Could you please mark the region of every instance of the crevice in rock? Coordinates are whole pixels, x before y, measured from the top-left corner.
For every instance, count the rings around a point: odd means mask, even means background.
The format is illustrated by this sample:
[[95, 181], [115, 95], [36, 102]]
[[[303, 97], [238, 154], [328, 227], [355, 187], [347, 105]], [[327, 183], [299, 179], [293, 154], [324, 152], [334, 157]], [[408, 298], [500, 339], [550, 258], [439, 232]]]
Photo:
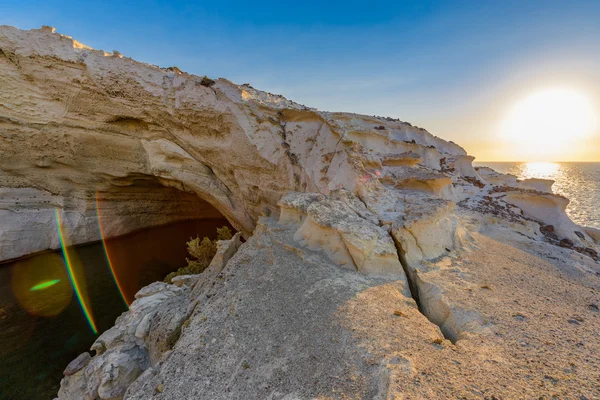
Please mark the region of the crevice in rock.
[[199, 160], [192, 156], [197, 161], [206, 167], [210, 172], [212, 176], [216, 180], [222, 185], [223, 185], [226, 190], [227, 190], [226, 194], [230, 197], [233, 193], [229, 187], [220, 179], [217, 176], [214, 172], [213, 168], [209, 165], [203, 163]]
[[415, 271], [410, 267], [406, 258], [406, 253], [401, 244], [391, 235], [397, 250], [400, 262], [405, 272], [412, 298], [414, 299], [417, 305], [419, 312], [427, 318], [432, 323], [438, 326], [445, 339], [449, 340], [454, 344], [456, 343], [458, 336], [453, 332], [448, 332], [448, 330], [444, 328], [443, 324], [437, 321], [428, 313], [426, 304], [424, 304], [425, 298], [420, 296], [420, 288], [418, 282], [418, 278]]
[[[341, 133], [340, 136], [333, 151], [333, 153], [334, 157], [338, 150], [339, 144], [342, 142], [343, 136]], [[327, 176], [328, 174], [329, 169], [331, 166], [331, 160], [329, 160], [329, 164], [326, 166], [326, 170], [324, 171], [323, 176]], [[333, 130], [332, 131], [333, 133]], [[333, 160], [333, 157], [332, 158]]]
[[412, 277], [410, 269], [405, 255], [406, 253], [403, 249], [400, 243], [391, 235], [397, 251], [399, 259], [404, 271], [407, 278], [408, 283], [411, 296], [415, 301], [417, 305], [420, 312], [423, 313], [422, 308], [420, 303], [418, 287], [415, 281]]
[[117, 115], [107, 121], [107, 123], [116, 126], [120, 127], [124, 129], [133, 131], [140, 130], [140, 131], [149, 129], [148, 123], [143, 120], [139, 118], [122, 115]]
[[280, 127], [282, 129], [278, 132], [282, 139], [283, 140], [281, 144], [284, 150], [284, 154], [286, 155], [290, 162], [293, 180], [294, 190], [299, 191], [304, 191], [306, 188], [306, 182], [302, 182], [303, 170], [300, 164], [299, 159], [297, 154], [293, 153], [290, 149], [290, 145], [288, 141], [287, 123], [283, 119], [283, 113], [279, 110], [277, 123]]
[[18, 58], [16, 57], [14, 53], [11, 53], [6, 50], [0, 48], [0, 57], [5, 57], [8, 61], [14, 65], [20, 70], [21, 68]]

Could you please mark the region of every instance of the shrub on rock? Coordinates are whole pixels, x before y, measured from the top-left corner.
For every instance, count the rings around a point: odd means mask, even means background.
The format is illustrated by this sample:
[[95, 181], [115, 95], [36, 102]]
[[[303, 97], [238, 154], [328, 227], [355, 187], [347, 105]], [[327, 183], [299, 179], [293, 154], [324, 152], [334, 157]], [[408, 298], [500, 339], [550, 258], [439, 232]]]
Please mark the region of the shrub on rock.
[[164, 280], [167, 283], [171, 283], [172, 278], [182, 275], [190, 275], [202, 273], [210, 264], [217, 251], [217, 240], [229, 240], [233, 237], [231, 230], [226, 226], [217, 229], [217, 239], [213, 240], [207, 237], [200, 239], [199, 237], [191, 238], [187, 243], [187, 250], [191, 257], [192, 258], [186, 258], [187, 266], [178, 269], [178, 270], [167, 275]]

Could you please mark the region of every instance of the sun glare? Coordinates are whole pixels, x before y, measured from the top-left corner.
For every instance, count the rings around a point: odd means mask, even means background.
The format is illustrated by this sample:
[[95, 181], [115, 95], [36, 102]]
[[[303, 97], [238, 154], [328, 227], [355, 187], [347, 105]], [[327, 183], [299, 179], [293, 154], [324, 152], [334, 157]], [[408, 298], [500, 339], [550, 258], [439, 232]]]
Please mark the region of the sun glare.
[[556, 163], [548, 162], [530, 162], [525, 164], [523, 172], [524, 177], [527, 178], [553, 179], [559, 171], [560, 165]]
[[594, 134], [598, 126], [598, 117], [591, 103], [585, 95], [576, 90], [564, 87], [541, 90], [534, 93], [516, 103], [509, 112], [500, 127], [500, 135], [506, 140], [521, 147], [521, 154], [524, 150], [534, 155], [554, 157], [567, 153], [577, 142], [590, 137]]

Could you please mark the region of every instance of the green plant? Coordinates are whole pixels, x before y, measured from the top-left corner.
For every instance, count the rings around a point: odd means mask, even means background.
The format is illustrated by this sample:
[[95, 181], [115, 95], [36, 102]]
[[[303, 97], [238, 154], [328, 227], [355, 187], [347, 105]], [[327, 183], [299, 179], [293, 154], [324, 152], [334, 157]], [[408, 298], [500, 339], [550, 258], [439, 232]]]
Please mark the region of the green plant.
[[217, 228], [217, 240], [228, 240], [232, 239], [233, 235], [231, 231], [227, 226], [224, 226], [220, 228]]
[[191, 258], [186, 258], [187, 266], [178, 269], [178, 270], [167, 275], [164, 280], [167, 283], [171, 283], [172, 278], [176, 276], [198, 274], [202, 273], [209, 265], [216, 253], [218, 240], [229, 240], [233, 237], [231, 230], [226, 226], [217, 229], [217, 240], [212, 240], [207, 237], [200, 239], [199, 237], [191, 238], [187, 243], [187, 250]]
[[201, 85], [203, 86], [210, 87], [214, 85], [215, 83], [215, 81], [211, 79], [206, 76], [204, 76], [200, 82]]

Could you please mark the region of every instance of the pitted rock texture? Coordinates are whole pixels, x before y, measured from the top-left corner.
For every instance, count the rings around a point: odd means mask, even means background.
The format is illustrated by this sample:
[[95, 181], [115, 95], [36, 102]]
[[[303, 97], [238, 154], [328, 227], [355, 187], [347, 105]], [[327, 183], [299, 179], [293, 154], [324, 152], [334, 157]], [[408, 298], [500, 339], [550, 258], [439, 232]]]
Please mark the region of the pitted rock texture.
[[318, 111], [279, 96], [227, 81], [187, 74], [176, 68], [161, 68], [92, 49], [49, 28], [27, 31], [0, 26], [0, 246], [0, 261], [58, 247], [55, 214], [60, 215], [70, 244], [97, 240], [99, 219], [107, 237], [173, 220], [222, 215], [249, 241], [242, 244], [239, 236], [219, 246], [219, 253], [204, 274], [179, 278], [174, 286], [158, 282], [140, 290], [130, 310], [94, 343], [95, 357], [82, 356], [70, 366], [60, 388], [59, 399], [203, 399], [492, 398], [599, 397], [597, 312], [599, 281], [597, 231], [574, 224], [564, 212], [568, 200], [551, 193], [551, 181], [519, 179], [484, 168], [476, 171], [463, 148], [397, 119]]
[[[470, 160], [463, 149], [404, 122], [354, 114], [318, 112], [281, 97], [219, 79], [212, 81], [171, 68], [166, 69], [134, 61], [119, 54], [94, 50], [49, 28], [27, 32], [2, 25], [0, 32], [0, 179], [1, 200], [0, 261], [59, 246], [53, 212], [60, 209], [71, 244], [98, 240], [96, 200], [100, 199], [103, 218], [111, 222], [105, 231], [107, 237], [123, 234], [132, 230], [176, 220], [204, 216], [210, 204], [247, 237], [253, 230], [258, 217], [266, 212], [278, 212], [277, 201], [288, 191], [327, 193], [341, 186], [354, 192], [358, 179], [377, 177], [367, 169], [372, 151], [384, 165], [404, 158], [409, 166], [418, 161], [427, 168], [439, 170], [442, 158]], [[175, 198], [170, 188], [192, 194], [208, 203], [204, 206], [190, 206], [190, 197]], [[458, 175], [477, 176], [469, 163]], [[366, 155], [357, 150], [361, 145], [368, 150]], [[140, 192], [146, 196], [142, 199], [134, 198]]]
[[[584, 271], [575, 271], [569, 263], [551, 265], [541, 254], [550, 251], [557, 257], [560, 248], [538, 241], [534, 250], [521, 241], [505, 245], [495, 239], [475, 234], [478, 247], [459, 257], [446, 257], [419, 271], [424, 295], [432, 298], [427, 303], [443, 321], [441, 328], [427, 318], [407, 292], [405, 280], [366, 274], [334, 264], [325, 250], [314, 250], [294, 237], [300, 226], [262, 217], [255, 231], [226, 264], [216, 261], [187, 288], [157, 282], [140, 293], [130, 312], [117, 320], [118, 335], [111, 329], [98, 340], [103, 350], [82, 371], [63, 378], [59, 399], [103, 399], [102, 384], [127, 399], [394, 399], [571, 398], [595, 398], [600, 394], [596, 382], [600, 368], [597, 357], [600, 347], [596, 329], [599, 312], [587, 304], [597, 304], [600, 278]], [[152, 354], [151, 348], [164, 351], [149, 359], [143, 372], [139, 360], [121, 366], [117, 363], [135, 342], [141, 354]], [[168, 311], [181, 325], [155, 317]], [[598, 265], [587, 257], [581, 265], [598, 271]], [[462, 333], [452, 343], [442, 331]], [[136, 333], [152, 331], [163, 332], [154, 338]], [[137, 368], [137, 378], [130, 382], [132, 368]], [[150, 305], [142, 307], [137, 303], [146, 298]]]

